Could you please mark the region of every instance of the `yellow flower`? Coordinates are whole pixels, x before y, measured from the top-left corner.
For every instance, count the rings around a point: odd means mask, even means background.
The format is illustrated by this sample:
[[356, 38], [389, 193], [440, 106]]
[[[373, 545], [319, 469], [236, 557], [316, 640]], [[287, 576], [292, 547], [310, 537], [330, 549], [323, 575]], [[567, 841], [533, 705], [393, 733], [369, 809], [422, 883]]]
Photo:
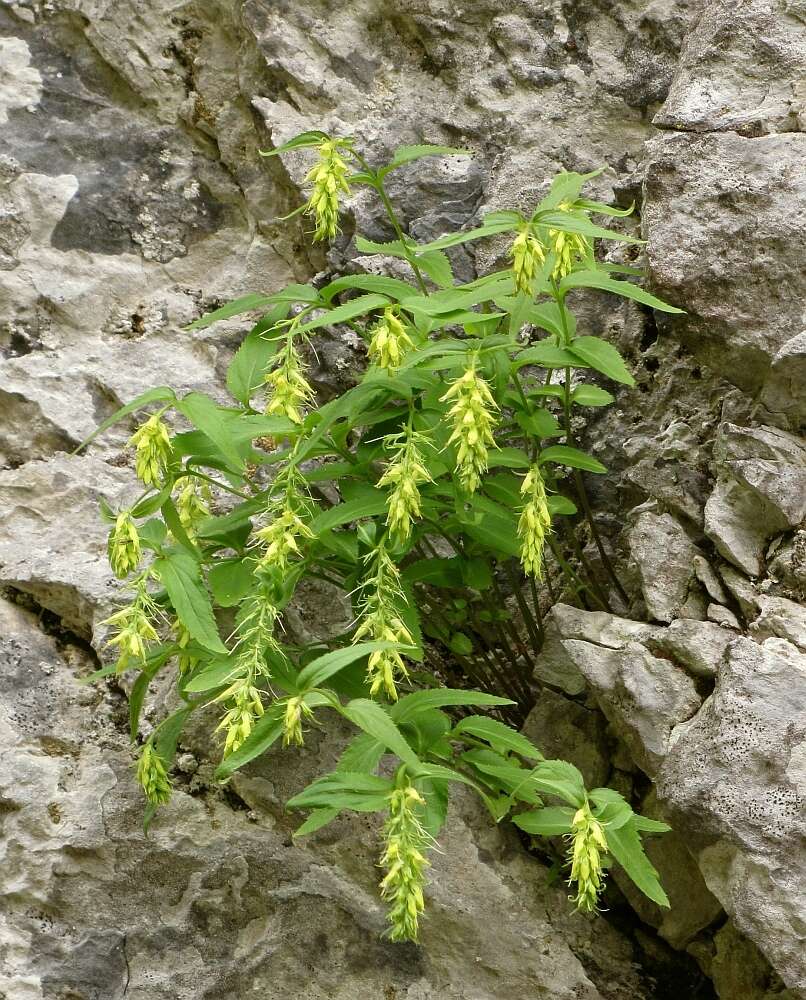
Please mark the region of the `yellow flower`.
[[385, 444], [396, 446], [396, 452], [378, 483], [379, 486], [392, 486], [386, 507], [388, 511], [387, 522], [391, 533], [404, 542], [410, 536], [412, 520], [420, 517], [421, 513], [419, 485], [433, 480], [424, 464], [422, 455], [417, 444], [425, 438], [410, 429], [400, 434], [387, 436]]
[[[592, 252], [591, 244], [584, 235], [577, 233], [569, 233], [559, 229], [549, 229], [548, 234], [551, 241], [551, 249], [555, 256], [555, 261], [551, 275], [558, 281], [570, 273], [577, 261], [588, 259]], [[567, 212], [573, 210], [573, 204], [564, 201], [558, 206], [558, 210]]]
[[590, 912], [596, 910], [599, 895], [604, 887], [604, 874], [600, 857], [607, 853], [608, 847], [603, 826], [593, 815], [587, 802], [577, 811], [572, 822], [572, 832], [566, 837], [572, 842], [567, 856], [572, 866], [568, 885], [576, 883], [577, 891], [575, 901], [578, 909]]
[[406, 353], [413, 348], [414, 344], [403, 323], [395, 312], [393, 307], [387, 307], [379, 321], [373, 329], [368, 351], [369, 357], [376, 365], [389, 371], [394, 371], [399, 368]]
[[310, 403], [314, 397], [313, 390], [305, 376], [306, 368], [289, 332], [285, 345], [272, 359], [271, 368], [264, 376], [264, 381], [270, 391], [265, 410], [266, 414], [284, 416], [296, 424], [301, 424], [303, 420], [302, 408]]
[[210, 497], [210, 491], [207, 483], [201, 483], [193, 477], [188, 477], [179, 492], [176, 505], [181, 524], [189, 538], [195, 539], [198, 522], [210, 515], [209, 501]]
[[171, 796], [172, 790], [163, 761], [149, 740], [143, 747], [139, 756], [136, 773], [137, 779], [150, 803], [154, 805], [162, 805], [168, 802]]
[[187, 651], [192, 637], [186, 627], [177, 616], [174, 620], [171, 626], [173, 632], [180, 651], [177, 655], [177, 662], [180, 675], [192, 672], [201, 660]]
[[114, 527], [108, 537], [107, 549], [108, 557], [112, 570], [119, 579], [123, 579], [131, 572], [137, 569], [141, 559], [141, 545], [136, 525], [129, 511], [122, 511], [117, 515]]
[[260, 692], [255, 685], [251, 676], [238, 678], [223, 692], [213, 700], [229, 702], [227, 711], [216, 728], [216, 732], [225, 730], [225, 738], [224, 757], [240, 748], [251, 733], [256, 720], [264, 714], [264, 708]]
[[159, 613], [157, 606], [147, 591], [144, 576], [136, 582], [135, 596], [131, 603], [122, 608], [100, 624], [113, 626], [116, 634], [105, 644], [109, 647], [117, 647], [118, 657], [116, 668], [118, 673], [125, 671], [134, 660], [142, 665], [146, 659], [148, 643], [158, 639], [158, 635], [153, 623]]
[[448, 443], [457, 444], [456, 471], [463, 489], [472, 494], [480, 484], [482, 475], [488, 468], [488, 448], [496, 446], [492, 432], [497, 422], [491, 411], [498, 408], [486, 382], [477, 372], [475, 359], [462, 376], [453, 382], [446, 393], [441, 397], [441, 401], [452, 400], [453, 404], [447, 413], [453, 424], [453, 431]]
[[304, 746], [304, 740], [302, 726], [302, 718], [313, 718], [313, 712], [304, 701], [302, 696], [289, 697], [286, 706], [283, 727], [283, 746], [293, 745]]
[[525, 477], [520, 490], [526, 501], [520, 515], [517, 531], [521, 544], [521, 562], [525, 571], [538, 579], [542, 579], [543, 569], [543, 551], [546, 534], [551, 531], [551, 516], [548, 506], [544, 482], [538, 465], [534, 464]]
[[306, 214], [314, 216], [316, 223], [314, 241], [331, 240], [338, 234], [339, 198], [340, 193], [350, 194], [350, 190], [346, 178], [348, 171], [348, 165], [338, 152], [340, 140], [328, 139], [321, 142], [318, 147], [319, 161], [307, 174], [306, 181], [313, 185], [311, 194], [305, 210]]
[[[414, 645], [414, 639], [400, 616], [399, 605], [407, 603], [402, 589], [399, 573], [382, 542], [364, 560], [372, 567], [361, 588], [361, 612], [358, 625], [353, 637], [353, 643], [364, 640]], [[408, 678], [408, 672], [400, 652], [395, 648], [373, 651], [369, 656], [367, 675], [370, 685], [370, 693], [373, 697], [383, 691], [391, 701], [397, 700], [397, 682], [401, 677]]]
[[513, 274], [516, 291], [533, 295], [534, 279], [545, 260], [545, 248], [542, 243], [533, 232], [530, 226], [526, 225], [516, 236], [511, 248], [509, 256], [512, 260]]
[[425, 871], [429, 864], [425, 855], [431, 841], [417, 817], [417, 808], [425, 805], [425, 801], [406, 778], [404, 783], [392, 792], [389, 799], [389, 817], [384, 828], [384, 849], [379, 864], [387, 870], [380, 884], [382, 898], [390, 903], [388, 918], [391, 925], [389, 935], [392, 941], [417, 941], [419, 918], [424, 909]]
[[159, 414], [154, 414], [129, 439], [129, 445], [136, 448], [135, 462], [136, 474], [146, 486], [160, 484], [171, 458], [172, 452], [170, 440], [167, 428], [160, 418]]

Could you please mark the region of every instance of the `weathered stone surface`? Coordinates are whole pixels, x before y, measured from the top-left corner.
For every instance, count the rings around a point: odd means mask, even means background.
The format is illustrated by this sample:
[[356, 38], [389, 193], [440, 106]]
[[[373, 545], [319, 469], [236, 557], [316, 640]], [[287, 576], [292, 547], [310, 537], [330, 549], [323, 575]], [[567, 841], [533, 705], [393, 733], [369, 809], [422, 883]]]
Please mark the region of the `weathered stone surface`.
[[[86, 655], [40, 633], [33, 615], [2, 602], [4, 644], [0, 716], [4, 765], [0, 777], [3, 824], [0, 935], [4, 948], [0, 990], [16, 1000], [68, 994], [93, 1000], [242, 996], [257, 991], [276, 1000], [298, 995], [303, 978], [306, 996], [339, 1000], [385, 995], [460, 1000], [549, 995], [568, 1000], [628, 1000], [652, 995], [631, 968], [632, 946], [613, 929], [570, 916], [562, 887], [549, 887], [545, 870], [522, 853], [513, 834], [481, 821], [476, 803], [460, 795], [432, 870], [429, 919], [424, 927], [422, 947], [399, 948], [379, 939], [385, 919], [375, 891], [378, 825], [360, 817], [344, 820], [304, 844], [290, 841], [295, 819], [282, 812], [282, 802], [308, 779], [335, 750], [315, 739], [315, 753], [277, 755], [270, 766], [255, 767], [241, 786], [263, 787], [248, 811], [235, 809], [197, 783], [194, 796], [180, 789], [144, 838], [139, 825], [142, 803], [134, 787], [122, 699], [111, 689], [78, 687], [74, 673], [90, 670]], [[590, 956], [598, 988], [567, 943]]]
[[801, 302], [806, 294], [806, 252], [797, 235], [804, 227], [806, 184], [801, 166], [806, 150], [806, 134], [784, 133], [749, 139], [733, 133], [662, 135], [648, 143], [643, 220], [651, 279], [661, 296], [685, 309], [687, 314], [662, 321], [702, 362], [748, 392], [761, 389], [779, 352], [802, 328]]
[[115, 599], [117, 588], [107, 563], [106, 544], [108, 529], [100, 519], [99, 502], [103, 498], [115, 509], [131, 504], [138, 494], [137, 483], [130, 469], [115, 467], [96, 458], [63, 454], [52, 456], [48, 461], [30, 462], [20, 468], [0, 472], [0, 518], [5, 528], [0, 544], [0, 583], [27, 592], [41, 605], [60, 617], [66, 626], [85, 638], [91, 638], [94, 626]]
[[775, 637], [761, 644], [739, 637], [729, 647], [718, 676], [714, 693], [692, 720], [677, 727], [668, 754], [656, 778], [659, 796], [671, 819], [696, 855], [707, 885], [742, 931], [758, 945], [790, 988], [799, 996], [806, 992], [806, 919], [806, 899], [802, 875], [804, 824], [803, 798], [806, 785], [806, 764], [803, 751], [806, 732], [806, 659], [792, 644]]
[[663, 107], [653, 120], [657, 126], [692, 132], [735, 132], [753, 137], [770, 132], [790, 132], [802, 130], [805, 124], [806, 98], [803, 83], [806, 72], [806, 36], [804, 32], [802, 6], [787, 0], [747, 0], [739, 10], [728, 0], [713, 0], [701, 7], [700, 16], [687, 35], [675, 76]]
[[571, 761], [583, 774], [587, 788], [601, 787], [606, 784], [611, 768], [605, 719], [598, 712], [546, 688], [540, 694], [536, 704], [525, 721], [522, 731], [542, 752], [546, 758], [559, 758]]
[[678, 617], [695, 618], [704, 617], [705, 603], [697, 581], [695, 560], [699, 557], [699, 551], [680, 524], [669, 514], [655, 514], [644, 510], [638, 516], [628, 534], [628, 541], [631, 557], [637, 567], [648, 615], [651, 620], [667, 623]]
[[806, 419], [806, 393], [802, 390], [806, 380], [806, 331], [796, 335], [784, 344], [772, 359], [771, 368], [760, 397], [760, 403], [766, 413], [766, 420], [777, 425], [788, 426], [794, 431], [802, 430]]
[[687, 619], [676, 619], [668, 628], [659, 632], [648, 641], [649, 648], [667, 654], [694, 676], [705, 678], [713, 678], [717, 675], [726, 647], [735, 637], [735, 633], [714, 623]]

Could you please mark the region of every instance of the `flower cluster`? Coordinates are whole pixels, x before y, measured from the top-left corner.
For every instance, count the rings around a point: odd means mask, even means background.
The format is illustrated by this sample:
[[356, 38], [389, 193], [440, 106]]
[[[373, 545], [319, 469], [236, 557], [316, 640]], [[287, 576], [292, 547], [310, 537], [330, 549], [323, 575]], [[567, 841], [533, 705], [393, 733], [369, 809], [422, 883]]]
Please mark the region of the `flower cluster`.
[[498, 409], [487, 383], [477, 372], [475, 359], [461, 376], [453, 382], [446, 393], [441, 397], [441, 401], [453, 400], [448, 413], [454, 428], [448, 442], [457, 444], [456, 472], [463, 488], [469, 493], [475, 492], [488, 465], [488, 449], [495, 446], [493, 430], [497, 422], [491, 411]]
[[265, 410], [267, 415], [285, 416], [294, 423], [299, 424], [303, 423], [303, 407], [309, 404], [314, 398], [313, 390], [306, 378], [306, 367], [295, 344], [290, 330], [284, 345], [273, 358], [270, 369], [264, 376], [264, 381], [268, 389], [269, 394]]
[[293, 464], [288, 464], [275, 481], [266, 512], [269, 523], [256, 531], [253, 547], [261, 550], [257, 565], [260, 570], [277, 569], [282, 575], [286, 572], [292, 559], [300, 555], [300, 541], [314, 539], [314, 533], [300, 516], [307, 513], [307, 502], [303, 493], [304, 481]]
[[520, 489], [521, 494], [526, 500], [520, 516], [517, 529], [521, 545], [521, 562], [526, 573], [542, 580], [543, 568], [543, 551], [546, 534], [551, 531], [551, 515], [549, 510], [545, 487], [539, 466], [535, 464], [528, 470]]
[[291, 744], [303, 746], [304, 742], [302, 723], [303, 718], [313, 718], [313, 712], [305, 702], [303, 696], [293, 696], [287, 700], [283, 723], [283, 745], [287, 746]]
[[143, 746], [139, 756], [136, 773], [137, 779], [142, 788], [149, 803], [155, 806], [166, 804], [171, 797], [172, 789], [163, 761], [154, 748], [150, 740]]
[[[571, 272], [576, 262], [590, 258], [593, 250], [589, 241], [583, 234], [566, 232], [558, 229], [549, 229], [548, 234], [551, 241], [551, 249], [555, 256], [555, 260], [551, 276], [556, 280], [560, 280]], [[557, 207], [561, 211], [571, 211], [573, 207], [572, 203], [564, 202]]]
[[237, 750], [251, 733], [256, 720], [264, 714], [264, 708], [260, 692], [250, 676], [238, 678], [213, 700], [227, 702], [229, 706], [216, 729], [216, 733], [224, 729], [225, 735], [224, 757]]
[[434, 481], [425, 466], [422, 453], [418, 446], [426, 441], [425, 437], [410, 429], [399, 434], [386, 436], [385, 444], [395, 449], [394, 456], [387, 466], [377, 485], [392, 487], [387, 502], [387, 523], [391, 533], [401, 541], [407, 540], [410, 534], [412, 521], [421, 515], [421, 501], [419, 489], [420, 484]]
[[[408, 645], [413, 644], [413, 637], [402, 619], [398, 609], [401, 603], [407, 603], [398, 571], [381, 541], [366, 559], [370, 571], [362, 586], [361, 613], [358, 626], [353, 637], [353, 643], [363, 640], [384, 641]], [[370, 692], [373, 697], [383, 690], [390, 700], [397, 700], [397, 679], [408, 677], [408, 672], [399, 650], [390, 648], [371, 652], [368, 662], [368, 679], [370, 683]]]
[[516, 291], [532, 295], [534, 288], [534, 280], [540, 268], [546, 260], [545, 248], [529, 225], [525, 225], [520, 231], [513, 242], [509, 255], [512, 262], [513, 274]]
[[142, 666], [147, 654], [147, 644], [158, 639], [155, 623], [160, 612], [158, 607], [147, 591], [146, 582], [147, 574], [143, 574], [135, 583], [135, 595], [132, 601], [100, 624], [112, 626], [115, 634], [106, 644], [110, 647], [117, 647], [118, 657], [116, 668], [119, 673], [125, 671], [134, 660]]
[[338, 232], [339, 198], [340, 193], [350, 194], [346, 177], [348, 170], [347, 164], [339, 152], [340, 140], [326, 139], [318, 145], [319, 162], [307, 173], [306, 181], [314, 186], [305, 209], [306, 214], [314, 216], [316, 224], [314, 235], [314, 241], [333, 240]]
[[108, 537], [107, 550], [110, 565], [114, 573], [119, 579], [123, 579], [130, 573], [137, 569], [142, 555], [140, 540], [136, 524], [129, 511], [122, 511], [116, 516], [115, 524]]
[[200, 662], [199, 658], [195, 656], [187, 649], [190, 643], [192, 638], [188, 630], [178, 617], [170, 624], [175, 637], [176, 645], [180, 648], [177, 657], [177, 663], [180, 675], [190, 674]]
[[389, 935], [392, 941], [417, 941], [419, 918], [424, 909], [425, 871], [429, 864], [425, 855], [430, 841], [417, 816], [417, 809], [426, 802], [410, 782], [406, 782], [392, 792], [389, 801], [389, 817], [384, 828], [384, 849], [380, 862], [387, 872], [380, 884], [382, 898], [391, 904], [388, 915], [391, 926]]
[[154, 414], [139, 427], [129, 440], [129, 445], [136, 448], [135, 461], [136, 474], [146, 486], [159, 486], [172, 457], [172, 450], [167, 427], [161, 419], [160, 414]]
[[577, 811], [573, 819], [571, 832], [567, 838], [572, 842], [567, 856], [572, 866], [568, 885], [576, 883], [577, 891], [575, 901], [578, 909], [590, 912], [597, 908], [598, 897], [604, 887], [604, 876], [601, 856], [607, 852], [608, 848], [603, 826], [593, 815], [587, 802]]
[[196, 478], [189, 476], [179, 491], [176, 503], [177, 511], [181, 524], [189, 538], [194, 540], [199, 522], [210, 515], [210, 490], [208, 484], [204, 482], [199, 482]]
[[399, 368], [406, 353], [413, 348], [414, 343], [408, 333], [404, 324], [396, 313], [393, 307], [387, 307], [384, 311], [382, 316], [371, 332], [371, 337], [368, 352], [371, 361], [380, 367], [393, 372]]

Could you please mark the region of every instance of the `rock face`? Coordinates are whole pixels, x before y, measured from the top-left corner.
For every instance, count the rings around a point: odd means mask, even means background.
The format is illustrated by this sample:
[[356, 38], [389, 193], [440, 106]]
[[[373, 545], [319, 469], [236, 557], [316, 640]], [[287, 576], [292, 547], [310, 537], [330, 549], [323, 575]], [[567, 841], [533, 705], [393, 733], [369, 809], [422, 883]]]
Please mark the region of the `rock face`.
[[[0, 995], [13, 1000], [109, 1000], [239, 996], [487, 1000], [498, 997], [659, 998], [695, 995], [730, 1000], [787, 1000], [805, 996], [802, 807], [806, 473], [804, 363], [804, 99], [806, 15], [802, 0], [677, 0], [449, 5], [442, 0], [276, 3], [268, 0], [99, 4], [84, 0], [20, 0], [0, 5], [0, 579], [13, 601], [2, 603], [3, 669], [0, 673]], [[98, 502], [125, 503], [135, 495], [125, 420], [78, 457], [67, 454], [122, 403], [157, 383], [222, 396], [224, 366], [250, 324], [241, 318], [192, 334], [186, 324], [226, 299], [343, 267], [372, 270], [385, 262], [355, 255], [352, 221], [379, 242], [393, 235], [366, 192], [353, 198], [342, 235], [327, 252], [311, 247], [299, 221], [275, 223], [300, 203], [306, 158], [266, 159], [257, 154], [305, 128], [351, 133], [379, 160], [399, 144], [426, 141], [468, 146], [475, 155], [393, 174], [392, 194], [413, 237], [424, 240], [476, 220], [485, 209], [529, 206], [554, 170], [604, 168], [592, 196], [638, 206], [653, 288], [686, 312], [673, 318], [580, 295], [580, 322], [620, 346], [638, 381], [580, 432], [612, 471], [589, 486], [598, 522], [626, 588], [608, 596], [617, 614], [554, 606], [535, 675], [543, 690], [526, 729], [548, 752], [574, 760], [592, 783], [612, 782], [650, 814], [671, 818], [675, 832], [649, 845], [674, 904], [666, 914], [614, 877], [634, 911], [635, 934], [568, 915], [565, 894], [512, 837], [459, 798], [434, 867], [431, 913], [420, 949], [380, 942], [383, 917], [375, 893], [374, 827], [349, 819], [298, 845], [280, 804], [334, 756], [335, 743], [256, 764], [224, 793], [211, 784], [211, 748], [198, 730], [181, 749], [175, 801], [145, 839], [130, 771], [125, 695], [119, 686], [79, 687], [75, 678], [93, 670], [116, 587], [106, 565]], [[315, 380], [324, 397], [342, 389], [356, 351], [334, 336], [320, 350]], [[313, 586], [289, 615], [289, 628], [308, 636], [337, 603]], [[469, 280], [501, 259], [496, 244], [455, 253], [456, 274]], [[714, 983], [679, 979], [686, 951]], [[153, 726], [165, 706], [157, 684], [143, 722]]]

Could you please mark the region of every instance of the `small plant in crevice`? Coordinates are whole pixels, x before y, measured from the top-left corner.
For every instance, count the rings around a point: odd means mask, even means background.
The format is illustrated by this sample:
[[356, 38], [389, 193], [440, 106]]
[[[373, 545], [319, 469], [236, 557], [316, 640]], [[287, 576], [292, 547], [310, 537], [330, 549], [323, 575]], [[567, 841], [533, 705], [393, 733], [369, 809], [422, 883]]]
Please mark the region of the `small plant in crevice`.
[[[170, 797], [169, 770], [184, 723], [201, 706], [216, 705], [223, 758], [216, 773], [221, 781], [277, 744], [303, 746], [306, 730], [340, 714], [358, 730], [336, 767], [290, 799], [289, 808], [310, 811], [296, 834], [313, 833], [347, 809], [385, 815], [379, 860], [392, 940], [415, 940], [427, 897], [429, 854], [446, 819], [450, 788], [457, 782], [475, 789], [497, 823], [508, 816], [528, 834], [568, 839], [568, 878], [579, 909], [596, 910], [608, 865], [614, 858], [647, 896], [664, 906], [668, 901], [642, 848], [641, 835], [668, 828], [638, 815], [613, 789], [586, 789], [581, 773], [565, 760], [545, 760], [538, 747], [505, 721], [508, 709], [524, 714], [533, 703], [532, 660], [542, 641], [541, 593], [552, 584], [547, 559], [579, 599], [604, 609], [608, 598], [582, 560], [570, 566], [558, 538], [573, 544], [578, 506], [614, 580], [580, 474], [606, 472], [597, 459], [578, 448], [571, 429], [574, 412], [611, 403], [610, 392], [572, 376], [591, 371], [628, 386], [633, 380], [621, 356], [609, 342], [579, 332], [567, 299], [575, 289], [597, 289], [676, 312], [623, 277], [641, 272], [597, 261], [595, 241], [632, 239], [591, 222], [591, 216], [629, 214], [583, 197], [581, 188], [595, 174], [561, 173], [529, 217], [514, 211], [493, 212], [479, 226], [420, 246], [405, 234], [385, 188], [388, 174], [425, 156], [465, 154], [439, 146], [401, 146], [387, 164], [373, 168], [352, 140], [310, 131], [266, 155], [311, 148], [318, 154], [304, 211], [313, 219], [317, 241], [336, 236], [342, 197], [361, 184], [377, 193], [396, 238], [381, 245], [356, 236], [358, 252], [401, 259], [410, 279], [372, 274], [342, 275], [322, 285], [292, 284], [279, 291], [249, 294], [194, 323], [197, 328], [252, 310], [264, 314], [241, 345], [226, 374], [233, 404], [224, 407], [205, 394], [154, 387], [118, 411], [100, 429], [149, 406], [153, 410], [131, 439], [145, 493], [129, 510], [103, 510], [110, 523], [109, 560], [116, 575], [129, 581], [130, 601], [107, 620], [117, 662], [99, 673], [137, 670], [130, 697], [131, 737], [136, 742], [145, 693], [158, 672], [173, 666], [180, 706], [160, 722], [141, 748], [137, 776], [148, 800], [147, 818]], [[324, 581], [351, 599], [354, 619], [348, 632], [302, 648], [284, 640], [282, 614], [305, 577]], [[368, 367], [357, 385], [319, 407], [308, 378], [309, 339], [323, 327], [347, 326], [366, 343]], [[506, 268], [457, 285], [446, 249], [493, 235], [511, 240]], [[480, 689], [444, 687], [440, 656]], [[170, 409], [191, 427], [174, 433], [164, 418]], [[222, 513], [213, 510], [224, 494], [232, 499]], [[506, 598], [518, 605], [516, 624]]]

